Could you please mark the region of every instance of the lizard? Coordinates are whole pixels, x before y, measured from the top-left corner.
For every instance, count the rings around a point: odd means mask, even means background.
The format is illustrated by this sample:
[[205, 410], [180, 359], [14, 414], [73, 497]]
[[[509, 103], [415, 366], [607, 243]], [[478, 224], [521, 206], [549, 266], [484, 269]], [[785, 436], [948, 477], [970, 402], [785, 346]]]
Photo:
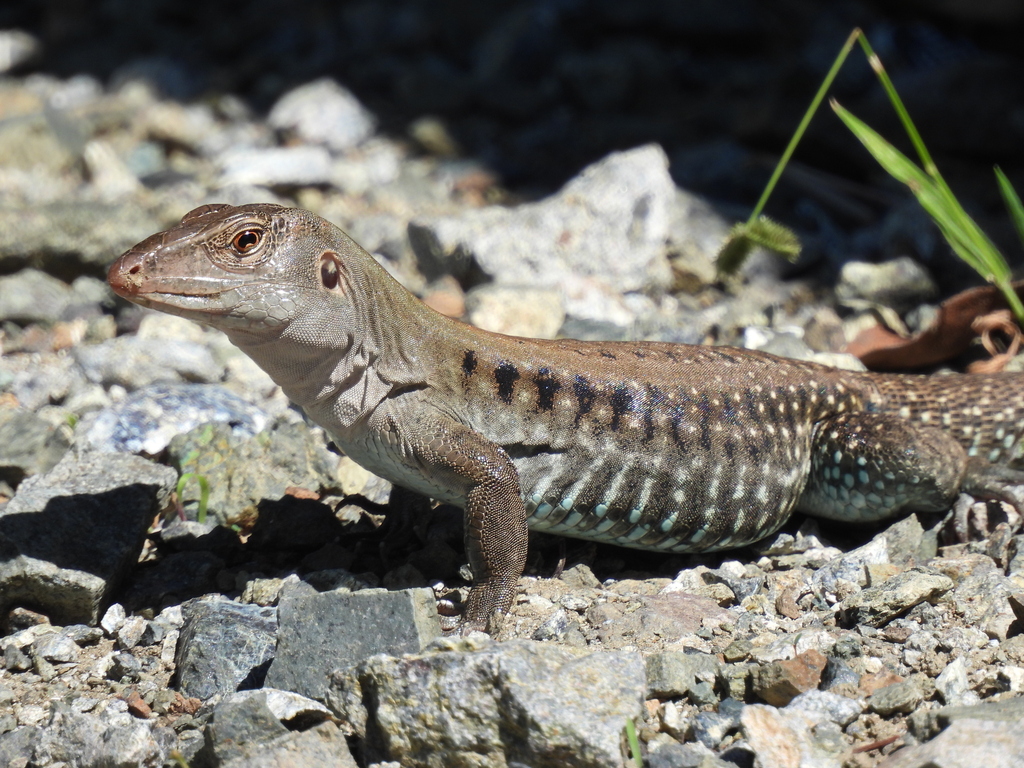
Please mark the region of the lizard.
[[493, 630], [511, 608], [526, 561], [529, 529], [658, 552], [700, 553], [744, 546], [777, 532], [794, 511], [849, 522], [877, 521], [909, 511], [946, 511], [960, 492], [1012, 501], [1024, 474], [1018, 467], [1024, 433], [1023, 375], [1006, 373], [921, 376], [848, 371], [739, 348], [649, 342], [542, 340], [501, 335], [443, 316], [421, 302], [340, 229], [309, 211], [268, 204], [210, 204], [192, 210], [176, 226], [143, 240], [110, 265], [107, 280], [117, 294], [137, 304], [212, 325], [258, 364], [351, 459], [396, 485], [463, 508], [466, 551], [473, 577], [460, 624], [462, 631]]

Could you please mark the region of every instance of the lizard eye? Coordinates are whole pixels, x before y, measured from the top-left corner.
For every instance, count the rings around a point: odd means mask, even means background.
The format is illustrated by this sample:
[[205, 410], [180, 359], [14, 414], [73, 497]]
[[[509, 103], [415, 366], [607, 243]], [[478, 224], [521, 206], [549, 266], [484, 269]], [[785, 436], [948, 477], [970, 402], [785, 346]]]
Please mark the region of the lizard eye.
[[327, 253], [322, 257], [320, 267], [320, 274], [322, 283], [327, 290], [332, 290], [338, 287], [340, 280], [340, 274], [339, 265], [334, 254]]
[[232, 246], [239, 254], [247, 254], [259, 245], [262, 240], [262, 233], [258, 230], [252, 229], [248, 229], [240, 232], [233, 237], [232, 242]]

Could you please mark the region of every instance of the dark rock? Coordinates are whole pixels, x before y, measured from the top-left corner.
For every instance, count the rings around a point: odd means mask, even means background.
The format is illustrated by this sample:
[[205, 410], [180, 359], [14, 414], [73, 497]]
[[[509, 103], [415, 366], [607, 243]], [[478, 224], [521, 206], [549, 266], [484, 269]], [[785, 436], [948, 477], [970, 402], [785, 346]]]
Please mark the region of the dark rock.
[[277, 630], [276, 609], [234, 603], [222, 597], [194, 599], [182, 605], [185, 619], [179, 639], [175, 660], [177, 685], [184, 695], [205, 700], [216, 694], [260, 687], [274, 653]]
[[47, 765], [60, 762], [84, 768], [137, 768], [141, 766], [162, 766], [175, 740], [173, 732], [165, 728], [154, 727], [125, 713], [106, 712], [101, 716], [73, 712], [65, 703], [53, 702], [50, 722], [41, 730], [33, 758], [36, 764]]
[[201, 522], [175, 517], [156, 533], [156, 539], [161, 546], [173, 552], [191, 552], [200, 551], [212, 553], [225, 560], [230, 561], [241, 553], [242, 545], [236, 533], [231, 529], [211, 521]]
[[222, 571], [225, 565], [224, 561], [216, 555], [205, 551], [172, 553], [153, 563], [146, 563], [141, 566], [122, 598], [129, 609], [138, 610], [148, 607], [160, 607], [204, 594], [215, 588], [217, 575]]
[[304, 596], [282, 596], [278, 611], [280, 628], [276, 655], [267, 675], [266, 685], [295, 692], [317, 700], [327, 700], [329, 673], [338, 668], [356, 664], [372, 654], [416, 653], [441, 633], [433, 593], [428, 588], [399, 591], [367, 590], [352, 593], [330, 592]]
[[321, 548], [325, 543], [336, 541], [343, 531], [343, 526], [328, 506], [312, 499], [302, 499], [287, 495], [277, 500], [263, 500], [258, 505], [259, 516], [249, 538], [249, 546], [257, 550], [273, 551], [292, 550], [311, 552]]
[[47, 474], [34, 476], [22, 482], [15, 497], [0, 512], [0, 599], [3, 609], [15, 604], [33, 605], [46, 612], [55, 623], [96, 623], [102, 607], [139, 558], [147, 527], [155, 515], [165, 509], [176, 480], [175, 471], [133, 456], [114, 454], [86, 454], [81, 457], [69, 456]]
[[123, 651], [116, 654], [111, 658], [111, 662], [106, 675], [108, 679], [119, 682], [123, 682], [134, 683], [140, 681], [142, 674], [142, 666], [139, 660], [133, 654]]

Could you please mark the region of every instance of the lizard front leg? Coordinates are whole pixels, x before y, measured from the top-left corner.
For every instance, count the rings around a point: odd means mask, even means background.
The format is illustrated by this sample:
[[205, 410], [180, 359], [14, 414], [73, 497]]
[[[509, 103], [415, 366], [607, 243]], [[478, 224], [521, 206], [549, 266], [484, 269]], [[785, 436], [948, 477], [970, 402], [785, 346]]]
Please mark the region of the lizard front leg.
[[[468, 427], [448, 417], [439, 416], [403, 426], [403, 440], [413, 459], [430, 482], [446, 488], [460, 490], [465, 499], [465, 545], [473, 575], [473, 582], [461, 624], [461, 631], [493, 631], [512, 604], [526, 561], [528, 541], [527, 517], [517, 471], [504, 450]], [[392, 420], [391, 427], [397, 429], [397, 423]]]

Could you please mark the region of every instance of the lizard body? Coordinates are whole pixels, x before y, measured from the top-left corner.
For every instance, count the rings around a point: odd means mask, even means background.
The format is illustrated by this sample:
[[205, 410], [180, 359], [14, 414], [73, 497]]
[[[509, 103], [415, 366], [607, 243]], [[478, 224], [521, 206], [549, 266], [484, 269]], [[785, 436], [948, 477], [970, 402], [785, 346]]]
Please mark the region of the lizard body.
[[961, 490], [1003, 499], [1024, 474], [1010, 468], [1020, 457], [1024, 423], [1023, 376], [1016, 374], [922, 377], [849, 372], [742, 349], [668, 344], [525, 339], [486, 332], [437, 314], [417, 300], [339, 229], [309, 212], [270, 205], [212, 205], [191, 211], [177, 227], [150, 237], [120, 257], [110, 268], [108, 282], [125, 299], [219, 327], [357, 462], [397, 484], [465, 508], [466, 546], [475, 581], [464, 613], [466, 628], [482, 628], [509, 608], [525, 563], [528, 528], [662, 552], [700, 552], [741, 546], [776, 532], [794, 509], [845, 521], [878, 520], [906, 510], [946, 510]]

